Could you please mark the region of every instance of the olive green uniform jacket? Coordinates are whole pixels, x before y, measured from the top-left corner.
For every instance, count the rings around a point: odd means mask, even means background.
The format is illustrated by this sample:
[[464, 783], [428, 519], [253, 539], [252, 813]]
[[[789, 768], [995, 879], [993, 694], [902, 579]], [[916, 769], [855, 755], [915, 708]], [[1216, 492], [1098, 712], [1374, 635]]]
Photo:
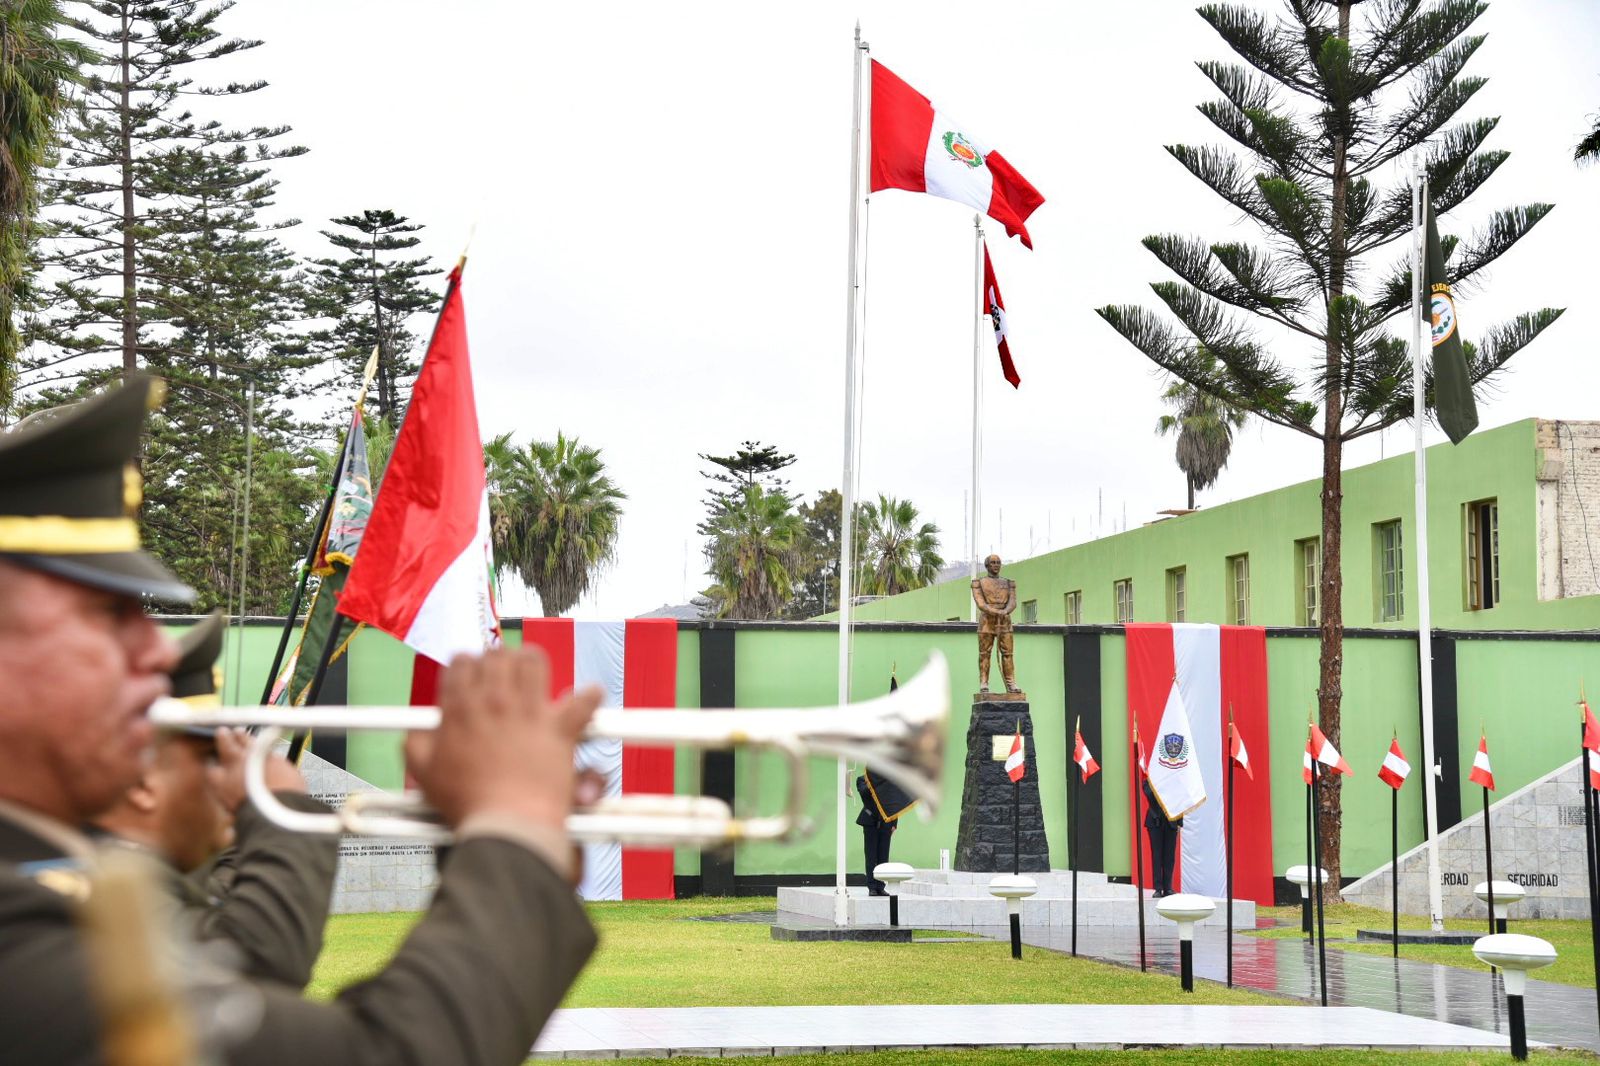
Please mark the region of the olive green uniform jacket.
[[[518, 1066], [596, 945], [595, 934], [570, 886], [544, 858], [513, 840], [487, 835], [461, 840], [449, 852], [434, 901], [387, 968], [372, 979], [348, 988], [332, 1003], [312, 1003], [277, 981], [250, 982], [262, 1008], [260, 1024], [220, 1056], [229, 1066], [457, 1066]], [[100, 1039], [70, 897], [46, 885], [41, 871], [64, 860], [64, 851], [0, 815], [0, 1044], [6, 1063], [21, 1066], [100, 1066]]]

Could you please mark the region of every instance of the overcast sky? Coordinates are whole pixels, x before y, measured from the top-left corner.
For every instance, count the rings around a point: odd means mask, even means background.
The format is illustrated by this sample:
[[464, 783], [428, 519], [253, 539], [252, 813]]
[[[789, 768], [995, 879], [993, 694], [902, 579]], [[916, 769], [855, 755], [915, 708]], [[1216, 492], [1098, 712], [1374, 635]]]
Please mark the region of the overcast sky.
[[[222, 120], [287, 122], [310, 154], [277, 166], [282, 211], [306, 221], [285, 237], [298, 252], [324, 254], [320, 221], [366, 208], [391, 208], [427, 225], [425, 250], [448, 264], [474, 228], [465, 291], [482, 432], [552, 438], [558, 428], [598, 447], [628, 496], [617, 562], [573, 614], [597, 619], [639, 614], [703, 588], [701, 451], [724, 454], [751, 437], [796, 453], [792, 485], [808, 496], [841, 477], [852, 23], [859, 17], [872, 54], [1010, 160], [1047, 198], [1030, 222], [1034, 252], [993, 231], [990, 248], [1008, 306], [1021, 390], [1006, 386], [985, 336], [983, 545], [1013, 558], [1066, 546], [1184, 503], [1171, 439], [1154, 436], [1162, 384], [1148, 362], [1092, 314], [1104, 303], [1155, 303], [1147, 285], [1168, 276], [1137, 241], [1158, 231], [1257, 242], [1260, 235], [1163, 152], [1163, 144], [1221, 140], [1194, 106], [1216, 94], [1193, 63], [1232, 55], [1186, 2], [1052, 3], [536, 3], [477, 0], [241, 0], [221, 28], [266, 42], [227, 68], [272, 83], [255, 97], [215, 105]], [[1496, 208], [1542, 199], [1558, 208], [1459, 303], [1465, 336], [1534, 306], [1567, 306], [1568, 314], [1521, 356], [1481, 412], [1485, 427], [1527, 417], [1596, 418], [1595, 251], [1600, 230], [1600, 169], [1575, 170], [1570, 150], [1600, 108], [1600, 5], [1588, 0], [1498, 0], [1477, 27], [1490, 37], [1467, 70], [1491, 80], [1465, 113], [1502, 117], [1489, 146], [1514, 153], [1498, 174], [1442, 228], [1466, 234]], [[972, 216], [957, 203], [889, 191], [871, 202], [860, 487], [910, 497], [942, 530], [948, 559], [964, 556], [964, 497], [970, 482]], [[1254, 422], [1237, 442], [1229, 468], [1200, 501], [1209, 506], [1317, 475], [1320, 451], [1312, 440]], [[1351, 447], [1347, 466], [1410, 448], [1409, 426]], [[1302, 343], [1282, 341], [1281, 358], [1302, 367], [1316, 355]], [[528, 598], [510, 594], [506, 614], [528, 610]]]

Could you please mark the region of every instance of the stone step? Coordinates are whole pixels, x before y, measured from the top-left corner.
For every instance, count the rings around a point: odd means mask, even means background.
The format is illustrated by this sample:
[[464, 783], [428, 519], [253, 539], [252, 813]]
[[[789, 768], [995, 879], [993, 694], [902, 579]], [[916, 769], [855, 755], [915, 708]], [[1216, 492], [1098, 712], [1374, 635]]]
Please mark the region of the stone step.
[[[985, 872], [927, 869], [916, 869], [914, 881], [941, 884], [962, 884], [977, 885], [985, 888], [996, 872]], [[1066, 883], [1070, 883], [1072, 871], [1055, 869], [1048, 872], [1035, 872], [1028, 875], [1042, 884], [1048, 880], [1059, 879]], [[1080, 886], [1091, 884], [1108, 884], [1107, 874], [1096, 871], [1079, 871], [1077, 875]]]
[[[899, 891], [902, 897], [915, 896], [946, 898], [990, 898], [986, 881], [982, 884], [932, 884], [914, 880], [902, 884]], [[1096, 884], [1079, 881], [1078, 894], [1081, 899], [1104, 898], [1131, 900], [1136, 892], [1131, 885]], [[1035, 877], [1040, 886], [1036, 896], [1070, 899], [1072, 894], [1070, 879], [1062, 881], [1041, 881]]]
[[[922, 928], [996, 927], [1008, 924], [1005, 901], [990, 897], [949, 898], [926, 896], [902, 896], [899, 907], [901, 924]], [[779, 919], [786, 913], [831, 921], [833, 913], [833, 890], [828, 887], [779, 887], [778, 894]], [[1135, 926], [1139, 920], [1132, 899], [1083, 898], [1078, 903], [1078, 923], [1083, 926]], [[1034, 897], [1022, 900], [1020, 912], [1024, 926], [1066, 927], [1071, 925], [1072, 906], [1070, 899]], [[869, 897], [864, 887], [850, 889], [847, 914], [849, 924], [887, 925], [889, 914], [887, 897]], [[1235, 928], [1255, 928], [1255, 905], [1252, 901], [1236, 900], [1234, 906]], [[1145, 899], [1146, 922], [1153, 927], [1172, 925], [1158, 915], [1154, 899]], [[1201, 925], [1223, 927], [1227, 922], [1220, 899], [1217, 911]]]

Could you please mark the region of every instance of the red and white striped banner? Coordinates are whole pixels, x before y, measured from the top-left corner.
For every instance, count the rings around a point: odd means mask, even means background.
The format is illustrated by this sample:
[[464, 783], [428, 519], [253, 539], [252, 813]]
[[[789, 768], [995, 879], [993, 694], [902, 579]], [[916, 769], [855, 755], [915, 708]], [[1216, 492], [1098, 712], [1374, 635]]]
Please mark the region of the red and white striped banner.
[[[1234, 882], [1236, 896], [1269, 906], [1273, 900], [1272, 835], [1266, 644], [1264, 628], [1189, 624], [1130, 624], [1126, 626], [1126, 656], [1130, 728], [1135, 721], [1148, 746], [1160, 745], [1159, 725], [1175, 676], [1190, 718], [1194, 746], [1209, 800], [1185, 817], [1180, 842], [1178, 885], [1185, 891], [1221, 898], [1226, 892], [1225, 840], [1225, 775], [1229, 752], [1227, 724], [1230, 706], [1238, 732], [1268, 769], [1262, 776], [1239, 775], [1235, 777]], [[1148, 848], [1142, 828], [1135, 826], [1133, 846]], [[1152, 869], [1146, 850], [1145, 870]]]

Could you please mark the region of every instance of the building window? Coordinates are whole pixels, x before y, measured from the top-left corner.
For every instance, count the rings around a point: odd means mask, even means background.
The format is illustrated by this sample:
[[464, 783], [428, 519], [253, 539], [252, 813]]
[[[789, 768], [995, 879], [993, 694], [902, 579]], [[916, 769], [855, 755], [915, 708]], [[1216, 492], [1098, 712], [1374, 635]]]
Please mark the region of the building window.
[[1404, 578], [1402, 529], [1400, 520], [1374, 524], [1378, 587], [1377, 621], [1398, 621], [1404, 616], [1403, 585]]
[[1320, 538], [1309, 538], [1296, 542], [1296, 586], [1297, 590], [1296, 613], [1298, 624], [1307, 627], [1317, 627], [1319, 617], [1318, 610], [1321, 570]]
[[1032, 623], [1036, 623], [1038, 619], [1038, 604], [1036, 599], [1034, 600], [1025, 600], [1020, 604], [1021, 612], [1021, 623], [1025, 624]]
[[1466, 557], [1469, 610], [1487, 610], [1498, 604], [1500, 599], [1498, 537], [1498, 500], [1490, 499], [1468, 504], [1466, 511]]
[[1177, 567], [1166, 571], [1167, 607], [1167, 621], [1172, 622], [1186, 622], [1186, 567]]
[[1082, 590], [1074, 590], [1065, 593], [1065, 618], [1067, 624], [1082, 624]]
[[1248, 555], [1236, 555], [1228, 558], [1226, 562], [1228, 618], [1231, 623], [1237, 625], [1248, 625], [1250, 620], [1249, 615], [1249, 574]]
[[1131, 577], [1115, 581], [1113, 586], [1115, 613], [1115, 622], [1120, 623], [1127, 623], [1133, 621], [1133, 585]]

